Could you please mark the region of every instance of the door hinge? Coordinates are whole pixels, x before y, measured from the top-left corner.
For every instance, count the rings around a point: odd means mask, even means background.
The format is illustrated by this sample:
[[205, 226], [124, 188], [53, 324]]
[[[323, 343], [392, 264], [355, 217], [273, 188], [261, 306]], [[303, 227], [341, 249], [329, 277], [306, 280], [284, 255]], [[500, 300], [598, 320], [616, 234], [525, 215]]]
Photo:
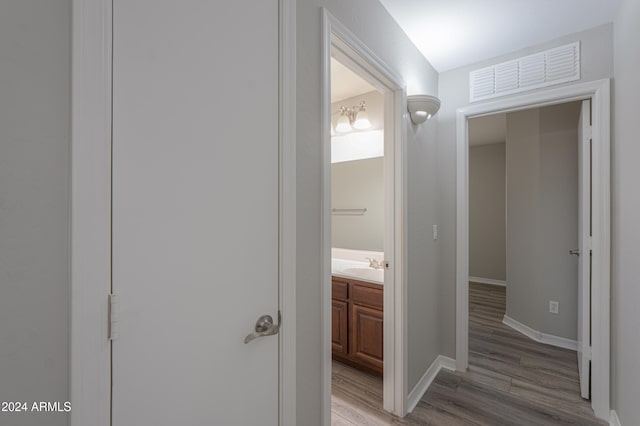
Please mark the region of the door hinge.
[[383, 259], [382, 264], [385, 270], [386, 269], [390, 269], [390, 262], [385, 260], [384, 260]]
[[115, 294], [109, 294], [108, 319], [108, 338], [112, 341], [117, 339], [119, 335], [119, 296]]
[[584, 240], [585, 248], [585, 249], [591, 251], [592, 249], [592, 237], [588, 236], [590, 237], [585, 237], [585, 242]]
[[593, 128], [590, 124], [585, 130], [586, 130], [586, 135], [585, 135], [588, 140], [592, 140], [593, 136]]
[[585, 346], [584, 349], [584, 355], [588, 360], [592, 360], [592, 347], [590, 346]]

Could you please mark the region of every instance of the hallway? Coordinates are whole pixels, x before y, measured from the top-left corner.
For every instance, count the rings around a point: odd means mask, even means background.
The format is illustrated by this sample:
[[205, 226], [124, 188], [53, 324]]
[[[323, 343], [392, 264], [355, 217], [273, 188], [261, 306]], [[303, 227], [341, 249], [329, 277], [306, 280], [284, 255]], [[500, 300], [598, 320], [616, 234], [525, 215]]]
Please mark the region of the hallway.
[[395, 424], [418, 425], [607, 425], [594, 417], [589, 402], [580, 398], [576, 356], [575, 352], [538, 343], [502, 324], [505, 307], [505, 289], [501, 287], [470, 283], [469, 370], [463, 374], [442, 370], [438, 375], [421, 401], [411, 414], [402, 420], [382, 411], [382, 380], [334, 362], [332, 406], [332, 425], [380, 425]]

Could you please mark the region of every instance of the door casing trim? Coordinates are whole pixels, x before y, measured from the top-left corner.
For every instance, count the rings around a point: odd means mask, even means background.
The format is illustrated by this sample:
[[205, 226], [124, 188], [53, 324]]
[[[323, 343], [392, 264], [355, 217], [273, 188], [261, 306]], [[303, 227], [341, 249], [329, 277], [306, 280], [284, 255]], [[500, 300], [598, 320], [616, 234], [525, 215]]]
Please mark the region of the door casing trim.
[[474, 117], [521, 110], [587, 99], [592, 99], [592, 123], [594, 139], [592, 180], [593, 184], [592, 206], [593, 242], [592, 297], [592, 405], [596, 417], [609, 420], [610, 370], [610, 79], [604, 79], [595, 81], [575, 84], [473, 105], [457, 109], [456, 170], [457, 181], [456, 188], [457, 211], [456, 217], [456, 370], [465, 371], [468, 366], [468, 310], [469, 248], [468, 163], [468, 120]]
[[279, 214], [279, 272], [279, 303], [283, 318], [279, 339], [279, 425], [297, 425], [296, 372], [297, 361], [296, 352], [296, 303], [296, 175], [297, 171], [296, 158], [296, 0], [279, 0], [279, 57], [280, 61], [279, 78], [279, 162], [279, 199], [280, 203]]
[[72, 0], [72, 89], [71, 158], [71, 259], [70, 318], [70, 400], [73, 404], [69, 422], [72, 426], [91, 425], [110, 426], [111, 410], [111, 345], [108, 339], [108, 295], [111, 290], [111, 142], [112, 0]]
[[[70, 399], [73, 405], [70, 415], [70, 426], [111, 426], [111, 345], [108, 339], [108, 296], [111, 290], [111, 223], [112, 131], [112, 35], [113, 0], [72, 0], [72, 91], [71, 114], [71, 228], [70, 347]], [[280, 309], [283, 315], [283, 324], [279, 338], [279, 424], [296, 425], [296, 368], [296, 312], [295, 276], [296, 272], [296, 116], [295, 111], [296, 89], [296, 15], [295, 0], [278, 0], [279, 10], [279, 168], [280, 213], [279, 218], [280, 265], [279, 296]]]

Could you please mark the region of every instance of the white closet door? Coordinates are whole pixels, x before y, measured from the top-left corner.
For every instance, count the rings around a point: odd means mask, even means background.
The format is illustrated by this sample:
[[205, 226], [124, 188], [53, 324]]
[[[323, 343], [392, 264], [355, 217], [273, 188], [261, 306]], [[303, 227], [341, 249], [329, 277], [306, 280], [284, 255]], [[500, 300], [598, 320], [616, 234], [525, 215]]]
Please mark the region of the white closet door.
[[278, 0], [205, 1], [201, 0], [114, 0], [113, 52], [113, 292], [119, 296], [119, 338], [113, 342], [113, 375], [112, 418], [114, 426], [147, 426], [276, 425], [278, 420], [278, 336], [261, 337], [245, 345], [245, 336], [254, 330], [257, 318], [268, 313], [278, 322]]
[[581, 392], [582, 398], [590, 399], [591, 322], [591, 192], [591, 126], [590, 121], [591, 109], [590, 100], [585, 100], [582, 105], [578, 127], [579, 157], [579, 228], [578, 232], [579, 246], [578, 301], [578, 363]]

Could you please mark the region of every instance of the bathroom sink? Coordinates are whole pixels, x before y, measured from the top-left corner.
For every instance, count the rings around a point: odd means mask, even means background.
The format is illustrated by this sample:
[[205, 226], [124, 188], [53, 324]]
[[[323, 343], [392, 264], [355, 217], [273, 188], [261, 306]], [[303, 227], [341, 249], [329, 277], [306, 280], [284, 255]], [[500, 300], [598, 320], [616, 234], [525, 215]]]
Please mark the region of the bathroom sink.
[[367, 280], [383, 283], [384, 279], [384, 270], [380, 269], [368, 268], [364, 267], [362, 268], [349, 268], [343, 269], [344, 273], [348, 274], [356, 278], [361, 278]]

